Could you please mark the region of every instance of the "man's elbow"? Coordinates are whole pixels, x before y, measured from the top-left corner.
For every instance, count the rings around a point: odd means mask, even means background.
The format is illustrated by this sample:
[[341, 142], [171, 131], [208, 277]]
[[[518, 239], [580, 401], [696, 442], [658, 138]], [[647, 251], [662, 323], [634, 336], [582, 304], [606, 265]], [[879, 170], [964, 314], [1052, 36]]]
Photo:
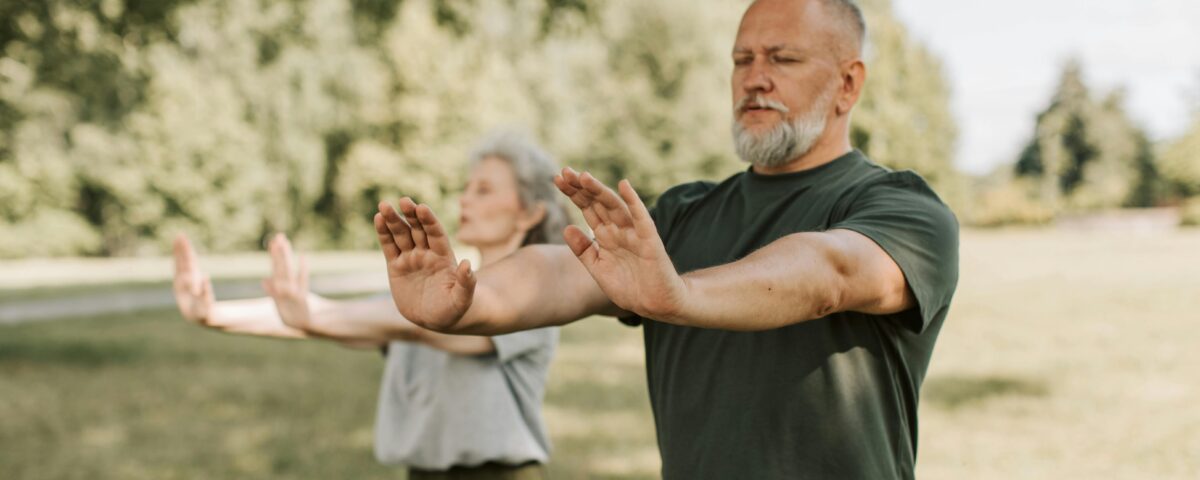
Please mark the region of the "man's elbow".
[[820, 285], [811, 297], [810, 306], [804, 321], [820, 319], [839, 312], [846, 310], [847, 300], [847, 296], [840, 284], [842, 280], [838, 279], [833, 285]]

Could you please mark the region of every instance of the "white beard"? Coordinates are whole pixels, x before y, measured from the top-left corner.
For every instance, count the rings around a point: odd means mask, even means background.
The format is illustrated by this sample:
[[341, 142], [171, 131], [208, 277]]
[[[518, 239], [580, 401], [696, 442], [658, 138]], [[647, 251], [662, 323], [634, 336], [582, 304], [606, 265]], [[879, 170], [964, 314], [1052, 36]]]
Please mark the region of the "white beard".
[[[757, 136], [745, 129], [735, 117], [732, 123], [732, 132], [737, 153], [741, 160], [763, 168], [773, 168], [782, 166], [795, 159], [808, 153], [824, 132], [827, 125], [826, 115], [833, 98], [833, 90], [820, 95], [808, 110], [790, 122], [782, 121], [769, 131]], [[763, 99], [760, 94], [756, 99], [756, 103], [777, 110], [786, 115], [788, 109], [781, 104]], [[740, 103], [749, 101], [748, 97]]]

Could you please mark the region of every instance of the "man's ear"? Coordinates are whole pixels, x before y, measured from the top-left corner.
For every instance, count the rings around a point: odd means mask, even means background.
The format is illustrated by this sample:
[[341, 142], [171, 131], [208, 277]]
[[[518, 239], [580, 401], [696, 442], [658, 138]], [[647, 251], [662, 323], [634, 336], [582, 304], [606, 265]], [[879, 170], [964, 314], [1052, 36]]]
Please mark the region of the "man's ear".
[[839, 116], [848, 114], [856, 104], [860, 97], [867, 74], [865, 65], [860, 58], [855, 60], [845, 63], [841, 71], [841, 87], [838, 93], [837, 100], [837, 113]]

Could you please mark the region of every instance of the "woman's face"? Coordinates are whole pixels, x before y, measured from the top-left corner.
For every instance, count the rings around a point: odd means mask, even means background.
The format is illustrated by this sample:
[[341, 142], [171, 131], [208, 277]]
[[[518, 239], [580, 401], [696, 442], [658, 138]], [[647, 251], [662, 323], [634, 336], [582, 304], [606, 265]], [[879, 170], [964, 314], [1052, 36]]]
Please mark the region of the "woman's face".
[[513, 171], [508, 162], [497, 157], [485, 157], [471, 171], [466, 188], [460, 199], [461, 214], [457, 238], [460, 242], [476, 248], [508, 244], [517, 249], [527, 233], [540, 219], [522, 206], [519, 197], [518, 184]]

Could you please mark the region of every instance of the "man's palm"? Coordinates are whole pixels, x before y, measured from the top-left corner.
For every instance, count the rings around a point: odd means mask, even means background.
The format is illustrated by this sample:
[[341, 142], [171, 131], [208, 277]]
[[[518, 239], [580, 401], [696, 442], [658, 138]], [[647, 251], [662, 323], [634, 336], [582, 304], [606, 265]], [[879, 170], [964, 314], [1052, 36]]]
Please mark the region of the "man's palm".
[[622, 181], [619, 186], [620, 195], [605, 187], [588, 174], [579, 175], [565, 168], [563, 174], [555, 178], [555, 183], [581, 211], [596, 237], [593, 242], [577, 227], [571, 226], [565, 234], [568, 244], [611, 301], [621, 308], [651, 318], [665, 318], [675, 314], [682, 298], [684, 287], [682, 279], [675, 270], [646, 208], [627, 181]]
[[387, 261], [389, 285], [395, 304], [402, 315], [414, 323], [433, 329], [444, 329], [454, 326], [471, 306], [476, 281], [467, 261], [457, 262], [444, 230], [431, 210], [423, 205], [418, 206], [405, 197], [399, 204], [403, 217], [387, 203], [380, 204], [380, 212], [374, 219], [376, 230]]

